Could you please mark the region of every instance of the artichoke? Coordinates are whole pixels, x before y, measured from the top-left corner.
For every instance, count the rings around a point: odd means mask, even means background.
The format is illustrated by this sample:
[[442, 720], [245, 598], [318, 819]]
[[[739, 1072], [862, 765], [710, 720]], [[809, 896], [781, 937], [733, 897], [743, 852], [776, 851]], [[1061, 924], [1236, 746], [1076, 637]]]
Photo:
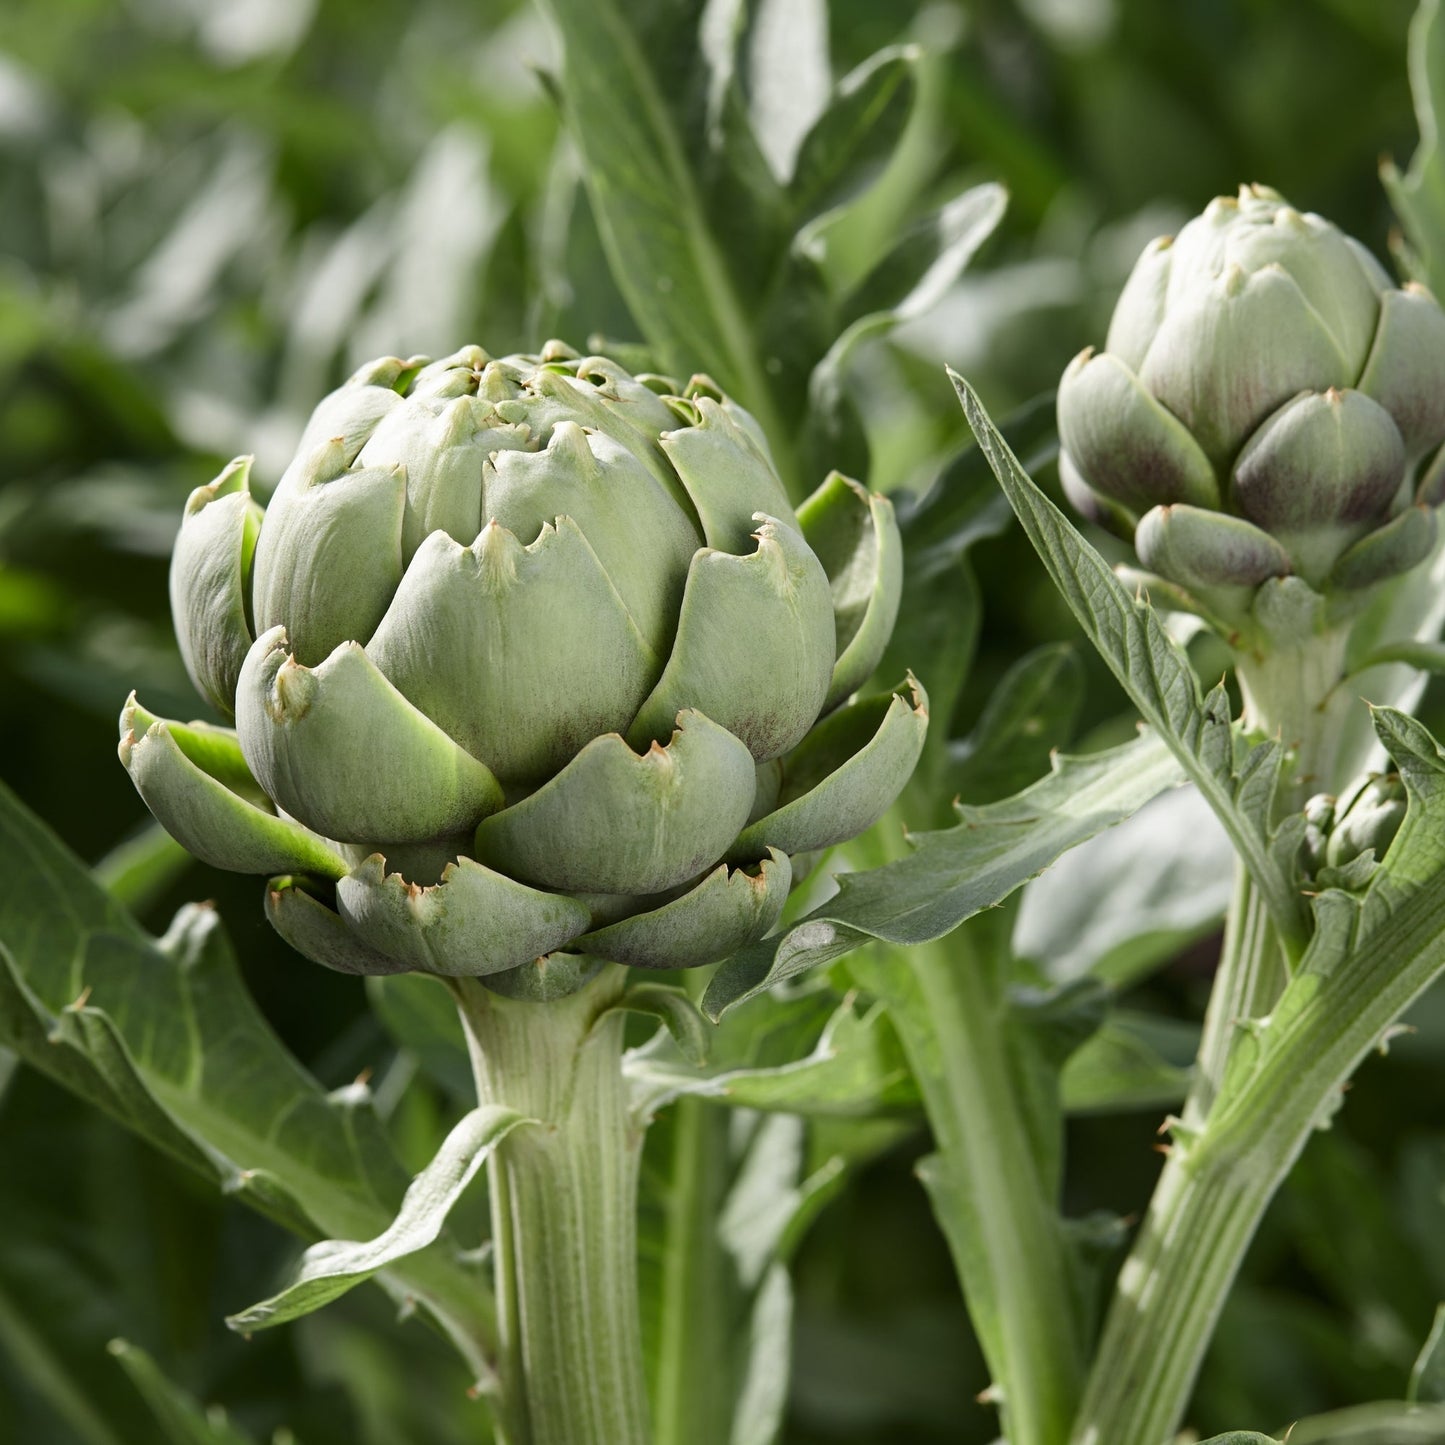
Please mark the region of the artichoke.
[[1434, 546], [1445, 470], [1429, 461], [1445, 440], [1445, 313], [1420, 285], [1397, 287], [1364, 247], [1315, 214], [1301, 214], [1270, 189], [1250, 185], [1235, 198], [1219, 198], [1177, 235], [1152, 242], [1136, 265], [1116, 306], [1103, 352], [1086, 349], [1069, 365], [1058, 392], [1062, 485], [1078, 510], [1131, 536], [1143, 567], [1162, 581], [1165, 598], [1214, 620], [1227, 635], [1259, 623], [1284, 578], [1325, 600], [1333, 621], [1357, 608], [1363, 591], [1420, 563]]
[[[1325, 870], [1343, 870], [1364, 860], [1371, 865], [1383, 859], [1404, 821], [1409, 798], [1399, 773], [1370, 773], [1359, 779], [1338, 798], [1317, 794], [1305, 804], [1306, 829], [1302, 860], [1306, 873], [1331, 886], [1337, 880]], [[1370, 869], [1360, 869], [1361, 876], [1367, 880]]]
[[849, 701], [874, 670], [893, 626], [901, 588], [901, 549], [890, 503], [835, 473], [794, 512], [755, 421], [702, 377], [683, 387], [550, 342], [540, 355], [493, 358], [476, 346], [439, 361], [385, 359], [364, 367], [317, 407], [265, 514], [251, 497], [246, 457], [190, 496], [173, 556], [170, 597], [182, 653], [197, 688], [232, 727], [157, 719], [132, 696], [122, 714], [120, 756], [148, 808], [187, 849], [218, 868], [268, 874], [267, 916], [300, 953], [339, 971], [488, 977], [502, 991], [544, 995], [576, 985], [605, 960], [658, 969], [708, 964], [763, 936], [778, 919], [800, 858], [859, 833], [885, 812], [913, 770], [926, 728], [926, 699], [911, 677], [897, 690]]

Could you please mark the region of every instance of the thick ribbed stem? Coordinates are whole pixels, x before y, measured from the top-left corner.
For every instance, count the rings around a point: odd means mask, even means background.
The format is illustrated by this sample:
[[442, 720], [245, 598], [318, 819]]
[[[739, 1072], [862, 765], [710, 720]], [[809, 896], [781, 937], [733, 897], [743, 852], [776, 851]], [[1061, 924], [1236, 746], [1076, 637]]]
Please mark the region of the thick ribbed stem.
[[1352, 709], [1360, 703], [1337, 685], [1344, 674], [1348, 630], [1339, 628], [1260, 655], [1236, 654], [1236, 675], [1243, 699], [1243, 721], [1247, 727], [1280, 740], [1295, 751], [1297, 762], [1283, 805], [1287, 809], [1298, 808], [1311, 793], [1334, 790], [1350, 780], [1333, 776], [1341, 737]]
[[456, 989], [473, 1065], [479, 1102], [503, 1104], [540, 1123], [519, 1129], [498, 1146], [489, 1161], [499, 1332], [499, 1434], [505, 1445], [643, 1445], [650, 1441], [638, 1312], [636, 1217], [640, 1133], [630, 1119], [621, 1066], [623, 1018], [612, 1008], [621, 993], [624, 970], [612, 966], [571, 997], [541, 1003], [503, 998], [470, 981]]
[[1182, 1115], [1187, 1125], [1198, 1128], [1217, 1094], [1231, 1050], [1244, 1021], [1266, 1016], [1288, 983], [1287, 965], [1266, 905], [1243, 866], [1237, 862], [1234, 892], [1227, 919], [1221, 957], [1207, 1007], [1193, 1083]]
[[965, 926], [948, 938], [856, 966], [860, 979], [885, 1001], [921, 1089], [941, 1166], [928, 1181], [936, 1214], [950, 1244], [968, 1308], [984, 1350], [1010, 1445], [1061, 1445], [1067, 1436], [1082, 1381], [1082, 1354], [1071, 1293], [1069, 1264], [1060, 1222], [1026, 1141], [1028, 1134], [1003, 1034], [1004, 1002], [988, 961]]
[[[1274, 929], [1252, 884], [1240, 870], [1222, 957], [1207, 1013], [1196, 1080], [1143, 1227], [1120, 1276], [1072, 1438], [1073, 1445], [1168, 1445], [1181, 1420], [1228, 1293], [1273, 1195], [1363, 1054], [1442, 967], [1441, 910], [1424, 897], [1380, 930], [1371, 947], [1328, 975], [1291, 984]], [[1351, 700], [1335, 688], [1343, 670], [1344, 636], [1331, 633], [1262, 659], [1240, 659], [1238, 671], [1249, 726], [1280, 736], [1297, 754], [1281, 809], [1297, 808], [1311, 792], [1335, 787], [1340, 730]], [[1264, 1029], [1274, 1043], [1264, 1062], [1235, 1077], [1227, 1068], [1243, 1037]]]

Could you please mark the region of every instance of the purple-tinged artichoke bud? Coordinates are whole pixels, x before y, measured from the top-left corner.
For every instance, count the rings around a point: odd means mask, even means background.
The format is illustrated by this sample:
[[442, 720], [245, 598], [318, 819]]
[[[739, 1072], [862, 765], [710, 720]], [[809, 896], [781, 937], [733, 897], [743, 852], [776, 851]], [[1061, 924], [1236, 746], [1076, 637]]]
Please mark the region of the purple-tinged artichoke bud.
[[244, 458], [191, 497], [175, 548], [170, 591], [183, 654], [197, 687], [236, 728], [169, 722], [129, 700], [121, 719], [120, 757], [154, 815], [195, 854], [222, 869], [271, 874], [267, 915], [299, 952], [342, 972], [508, 976], [511, 990], [538, 959], [549, 977], [584, 980], [601, 959], [663, 969], [711, 963], [762, 937], [778, 919], [792, 881], [792, 862], [870, 827], [901, 791], [922, 748], [927, 703], [915, 683], [855, 701], [886, 647], [901, 596], [901, 545], [890, 503], [835, 473], [795, 511], [778, 479], [757, 423], [703, 377], [683, 386], [551, 343], [538, 355], [495, 358], [472, 346], [438, 362], [383, 360], [365, 368], [319, 405], [264, 514], [250, 496]]
[[1065, 490], [1081, 511], [1118, 529], [1133, 524], [1140, 560], [1232, 630], [1247, 628], [1258, 587], [1289, 576], [1348, 611], [1351, 593], [1415, 566], [1435, 543], [1435, 507], [1445, 492], [1445, 314], [1423, 287], [1397, 287], [1364, 248], [1318, 216], [1298, 212], [1267, 188], [1252, 186], [1214, 202], [1174, 238], [1157, 240], [1144, 251], [1119, 298], [1103, 352], [1085, 351], [1066, 369], [1057, 398]]

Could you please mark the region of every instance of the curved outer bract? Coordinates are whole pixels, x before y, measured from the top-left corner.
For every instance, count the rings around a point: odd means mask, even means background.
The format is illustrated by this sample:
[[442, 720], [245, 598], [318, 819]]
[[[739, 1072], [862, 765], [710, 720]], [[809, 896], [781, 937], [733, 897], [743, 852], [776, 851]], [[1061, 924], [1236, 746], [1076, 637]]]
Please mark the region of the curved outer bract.
[[794, 878], [790, 860], [849, 838], [879, 818], [903, 787], [921, 750], [928, 710], [917, 682], [859, 699], [892, 631], [901, 589], [901, 544], [890, 504], [836, 473], [794, 511], [755, 422], [703, 377], [682, 386], [550, 343], [539, 355], [495, 357], [474, 346], [438, 361], [390, 358], [369, 364], [318, 406], [264, 514], [249, 492], [249, 461], [241, 458], [189, 499], [171, 568], [173, 613], [183, 655], [199, 691], [235, 728], [154, 718], [132, 697], [121, 719], [121, 757], [154, 815], [193, 852], [219, 867], [272, 874], [266, 910], [277, 931], [309, 958], [343, 972], [502, 976], [544, 957], [558, 960], [549, 976], [586, 978], [589, 958], [668, 969], [711, 963], [762, 937], [777, 921]]

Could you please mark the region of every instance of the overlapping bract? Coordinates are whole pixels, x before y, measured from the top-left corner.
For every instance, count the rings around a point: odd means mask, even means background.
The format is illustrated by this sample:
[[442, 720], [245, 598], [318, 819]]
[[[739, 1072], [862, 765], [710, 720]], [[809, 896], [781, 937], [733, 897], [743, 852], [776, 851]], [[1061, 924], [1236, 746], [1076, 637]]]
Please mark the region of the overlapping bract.
[[902, 555], [890, 504], [835, 473], [795, 513], [753, 420], [700, 377], [684, 388], [551, 343], [539, 356], [494, 358], [474, 346], [441, 361], [382, 359], [321, 402], [264, 515], [249, 493], [246, 458], [191, 495], [173, 558], [171, 600], [184, 658], [198, 688], [235, 729], [155, 719], [132, 697], [121, 717], [121, 758], [154, 815], [194, 854], [221, 868], [272, 874], [267, 913], [300, 952], [341, 971], [491, 975], [524, 992], [556, 989], [601, 959], [665, 968], [707, 964], [760, 937], [776, 922], [793, 879], [792, 859], [851, 837], [881, 816], [913, 770], [927, 721], [918, 686], [849, 702], [877, 665], [898, 609]]
[[1104, 352], [1083, 351], [1067, 369], [1057, 397], [1063, 486], [1079, 510], [1133, 537], [1142, 565], [1173, 586], [1175, 599], [1234, 625], [1247, 618], [1261, 588], [1275, 579], [1298, 578], [1316, 593], [1345, 597], [1413, 567], [1430, 552], [1437, 533], [1435, 507], [1445, 494], [1445, 314], [1423, 287], [1397, 288], [1366, 249], [1318, 216], [1297, 212], [1272, 191], [1252, 185], [1233, 198], [1219, 198], [1177, 235], [1152, 242], [1139, 260], [1116, 306]]

